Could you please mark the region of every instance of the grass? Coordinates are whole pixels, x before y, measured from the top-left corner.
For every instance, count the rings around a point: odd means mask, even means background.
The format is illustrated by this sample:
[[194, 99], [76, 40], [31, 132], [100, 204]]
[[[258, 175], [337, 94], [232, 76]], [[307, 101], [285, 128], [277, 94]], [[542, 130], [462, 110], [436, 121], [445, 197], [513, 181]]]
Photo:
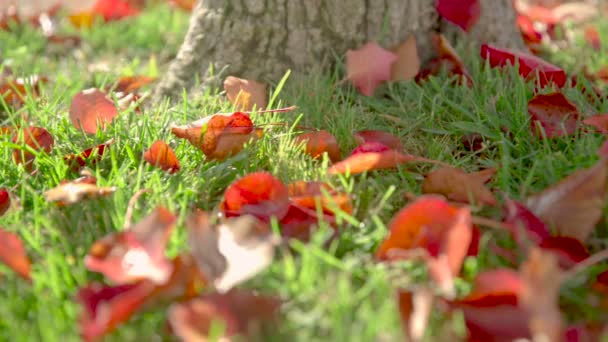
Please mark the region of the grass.
[[[241, 153], [223, 162], [206, 162], [202, 154], [186, 142], [174, 138], [167, 129], [171, 122], [182, 124], [213, 113], [233, 110], [228, 103], [216, 94], [204, 94], [200, 100], [171, 107], [162, 104], [140, 115], [131, 110], [122, 113], [107, 130], [88, 137], [71, 125], [67, 114], [72, 96], [83, 88], [108, 86], [121, 74], [159, 75], [177, 49], [187, 26], [187, 15], [158, 6], [131, 20], [95, 26], [82, 32], [84, 47], [66, 51], [46, 44], [45, 39], [31, 27], [20, 27], [11, 33], [0, 31], [0, 57], [19, 75], [42, 74], [52, 80], [43, 86], [39, 100], [28, 96], [25, 107], [16, 112], [8, 107], [4, 124], [23, 125], [22, 114], [27, 112], [32, 124], [46, 128], [56, 140], [51, 154], [37, 156], [38, 175], [30, 175], [12, 161], [14, 145], [8, 136], [0, 136], [0, 187], [12, 188], [22, 207], [0, 218], [0, 225], [20, 235], [33, 262], [33, 285], [28, 285], [0, 264], [0, 341], [70, 341], [79, 339], [77, 321], [79, 309], [73, 298], [78, 288], [103, 278], [86, 270], [82, 261], [92, 243], [103, 235], [121, 229], [129, 199], [138, 189], [152, 189], [134, 209], [135, 222], [160, 204], [179, 214], [179, 228], [167, 251], [174, 256], [184, 249], [183, 219], [194, 206], [210, 210], [218, 204], [225, 188], [238, 177], [259, 170], [268, 170], [285, 182], [297, 180], [324, 180], [353, 194], [354, 214], [343, 221], [340, 238], [328, 247], [324, 244], [331, 230], [322, 227], [310, 243], [293, 242], [291, 249], [281, 250], [270, 268], [243, 286], [284, 297], [283, 322], [272, 332], [272, 340], [383, 341], [400, 340], [401, 329], [395, 298], [395, 287], [415, 284], [426, 278], [424, 268], [406, 262], [393, 268], [373, 262], [373, 251], [387, 234], [386, 226], [393, 214], [405, 204], [404, 192], [420, 193], [421, 177], [433, 167], [423, 164], [349, 177], [328, 177], [325, 172], [327, 161], [311, 161], [292, 140], [297, 130], [288, 126], [271, 126], [262, 141], [251, 144]], [[476, 86], [472, 87], [455, 86], [445, 74], [418, 85], [411, 81], [382, 87], [375, 97], [363, 97], [348, 86], [334, 87], [344, 73], [340, 64], [333, 73], [289, 77], [274, 106], [298, 105], [296, 113], [254, 116], [256, 125], [280, 122], [327, 129], [336, 136], [345, 155], [355, 146], [352, 132], [363, 129], [383, 129], [399, 136], [408, 152], [448, 163], [469, 171], [495, 166], [499, 170], [492, 187], [516, 199], [540, 190], [579, 169], [593, 165], [604, 136], [582, 132], [572, 137], [543, 142], [531, 134], [526, 106], [535, 85], [523, 81], [513, 70], [503, 71], [487, 68], [474, 52], [462, 51]], [[76, 178], [61, 159], [112, 138], [117, 142], [92, 170], [101, 185], [118, 187], [114, 196], [61, 208], [46, 202], [41, 194], [65, 179]], [[171, 339], [166, 330], [165, 309], [160, 306], [140, 314], [106, 337], [107, 341], [146, 341]], [[164, 139], [174, 147], [183, 169], [174, 176], [145, 164], [141, 155], [156, 139]], [[466, 260], [462, 279], [458, 280], [459, 291], [466, 291], [476, 271], [505, 265], [505, 261], [487, 251], [488, 241], [505, 238], [493, 231], [484, 231], [479, 257]], [[586, 291], [579, 286], [596, 271], [592, 270], [565, 287], [563, 298], [575, 317], [591, 320], [598, 313], [582, 300]], [[608, 112], [608, 102], [590, 102], [580, 89], [565, 88], [566, 96], [578, 105], [584, 115]], [[450, 318], [434, 317], [435, 334], [450, 330], [461, 336], [465, 333], [461, 316]], [[459, 139], [468, 133], [482, 133], [486, 143], [483, 151], [467, 152]], [[566, 52], [551, 57], [578, 71], [579, 67]], [[606, 216], [595, 235], [602, 240], [608, 236]], [[596, 67], [606, 62], [606, 54], [596, 54], [589, 64]], [[497, 211], [483, 210], [479, 215], [498, 216]], [[600, 29], [604, 38], [608, 32], [605, 23]], [[74, 30], [65, 25], [65, 33]]]

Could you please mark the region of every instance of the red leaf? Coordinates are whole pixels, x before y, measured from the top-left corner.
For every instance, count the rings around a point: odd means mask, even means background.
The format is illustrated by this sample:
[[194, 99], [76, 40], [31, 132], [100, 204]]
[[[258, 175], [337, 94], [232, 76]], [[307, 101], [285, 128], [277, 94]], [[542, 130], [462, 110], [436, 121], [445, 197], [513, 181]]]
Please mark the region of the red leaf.
[[268, 222], [273, 215], [279, 220], [284, 217], [287, 212], [289, 206], [288, 191], [286, 186], [279, 180], [267, 172], [256, 172], [243, 177], [235, 181], [226, 189], [221, 208], [227, 215], [239, 215], [250, 214]]
[[542, 34], [536, 30], [534, 26], [534, 22], [527, 16], [519, 15], [517, 18], [517, 23], [522, 35], [523, 40], [532, 51], [535, 52], [535, 50], [542, 41]]
[[410, 155], [403, 154], [399, 152], [390, 149], [380, 152], [360, 152], [355, 150], [352, 155], [341, 161], [331, 166], [328, 170], [328, 174], [344, 174], [348, 172], [351, 174], [357, 174], [372, 170], [396, 168], [399, 165], [418, 159], [417, 157]]
[[[362, 145], [365, 143], [369, 143], [374, 142], [382, 144], [386, 146], [390, 149], [399, 150], [403, 150], [403, 147], [399, 138], [392, 134], [384, 131], [376, 130], [364, 130], [355, 133], [354, 136], [358, 144]], [[375, 152], [380, 152], [379, 150]]]
[[180, 167], [179, 162], [173, 150], [165, 142], [161, 140], [156, 140], [148, 150], [144, 152], [144, 160], [152, 165], [160, 168], [165, 171], [172, 173], [179, 171]]
[[92, 147], [85, 150], [78, 155], [71, 154], [63, 157], [64, 161], [70, 166], [72, 171], [76, 172], [86, 165], [88, 161], [93, 165], [100, 161], [105, 149], [114, 143], [114, 139], [110, 139], [110, 140], [106, 142], [95, 147]]
[[605, 114], [598, 114], [583, 120], [583, 123], [594, 127], [600, 132], [608, 135], [608, 113], [603, 113]]
[[[54, 144], [54, 139], [46, 129], [39, 127], [27, 127], [15, 132], [12, 139], [13, 143], [24, 146], [26, 145], [36, 151], [43, 151], [49, 154]], [[21, 148], [15, 148], [13, 152], [13, 159], [18, 164], [24, 164], [24, 166], [27, 171], [31, 171], [33, 167], [32, 163], [35, 158], [34, 154]]]
[[0, 216], [4, 215], [8, 210], [10, 208], [11, 202], [10, 195], [6, 188], [0, 188]]
[[110, 124], [115, 117], [118, 116], [118, 111], [113, 101], [108, 98], [106, 94], [95, 88], [91, 88], [77, 93], [73, 98], [69, 112], [71, 122], [77, 129], [81, 129], [90, 134], [95, 134], [98, 128], [103, 130], [106, 126]]
[[[564, 86], [567, 78], [565, 72], [560, 68], [537, 57], [523, 52], [508, 49], [500, 48], [487, 44], [482, 44], [480, 53], [482, 58], [489, 61], [491, 67], [501, 67], [510, 64], [515, 66], [516, 60], [519, 64], [518, 71], [521, 76], [525, 78], [529, 77], [538, 82], [541, 88], [553, 81], [559, 88]], [[538, 77], [536, 74], [538, 71]]]
[[477, 226], [473, 225], [472, 230], [471, 241], [466, 255], [469, 256], [477, 256], [479, 251], [479, 244], [481, 236], [481, 234]]
[[504, 223], [510, 227], [513, 238], [520, 244], [524, 244], [531, 240], [535, 245], [539, 243], [550, 236], [549, 228], [524, 205], [518, 202], [508, 199], [505, 202], [504, 212], [505, 216]]
[[356, 50], [348, 50], [346, 53], [346, 61], [347, 79], [351, 81], [356, 88], [364, 95], [369, 96], [373, 95], [378, 85], [391, 79], [391, 66], [397, 59], [397, 55], [381, 47], [376, 42], [368, 42], [360, 48]]
[[211, 331], [212, 324], [220, 322], [225, 324], [221, 341], [235, 335], [247, 336], [257, 330], [256, 325], [272, 319], [276, 316], [282, 302], [274, 297], [254, 294], [246, 290], [232, 290], [224, 294], [210, 293], [183, 303], [176, 303], [171, 306], [168, 313], [169, 321], [174, 332], [182, 341], [206, 341]]
[[112, 331], [120, 324], [130, 319], [133, 314], [140, 309], [155, 288], [153, 283], [145, 281], [141, 281], [130, 284], [126, 284], [110, 287], [95, 283], [88, 284], [85, 288], [81, 288], [77, 295], [77, 300], [82, 307], [80, 317], [80, 327], [82, 336], [85, 341], [92, 341]]
[[418, 198], [414, 203], [408, 205], [399, 211], [389, 223], [390, 234], [379, 247], [376, 252], [377, 257], [383, 260], [394, 258], [390, 254], [403, 250], [422, 248], [428, 253], [427, 261], [431, 275], [444, 290], [452, 290], [453, 284], [453, 279], [459, 272], [470, 244], [472, 232], [470, 208], [458, 208], [450, 206], [443, 198], [431, 195]]
[[321, 158], [324, 153], [327, 153], [329, 158], [333, 162], [338, 162], [341, 158], [340, 148], [334, 136], [327, 131], [323, 130], [307, 132], [295, 137], [296, 142], [305, 142], [305, 152], [314, 158]]
[[19, 276], [31, 282], [30, 273], [30, 262], [24, 249], [23, 244], [18, 235], [7, 231], [0, 227], [0, 261], [16, 272]]
[[172, 272], [172, 264], [165, 257], [165, 247], [177, 218], [169, 211], [161, 206], [154, 211], [133, 227], [125, 231], [111, 234], [97, 241], [91, 248], [85, 259], [85, 265], [89, 270], [102, 273], [108, 278], [114, 282], [122, 284], [142, 279], [148, 279], [157, 284], [163, 284], [167, 282]]
[[[353, 210], [351, 200], [349, 195], [345, 193], [336, 191], [328, 183], [309, 181], [310, 182], [298, 181], [288, 184], [288, 188], [289, 200], [293, 203], [299, 206], [316, 211], [318, 203], [320, 205], [324, 213], [334, 214], [336, 208], [342, 211], [350, 214]], [[329, 197], [325, 197], [326, 193]]]
[[560, 92], [555, 92], [550, 94], [541, 94], [537, 95], [528, 102], [528, 111], [531, 117], [531, 129], [537, 136], [541, 137], [542, 133], [538, 130], [537, 121], [543, 128], [548, 139], [572, 134], [577, 130], [578, 126], [579, 115], [577, 107], [573, 104]]
[[577, 263], [589, 257], [589, 253], [584, 245], [578, 240], [572, 237], [558, 236], [551, 236], [542, 240], [538, 247], [557, 253], [559, 258], [559, 263], [562, 268], [568, 268], [573, 266]]
[[104, 20], [107, 21], [119, 20], [121, 19], [139, 14], [140, 9], [133, 6], [129, 1], [125, 0], [97, 0], [92, 10], [93, 15], [99, 15], [103, 16]]
[[436, 9], [440, 16], [462, 28], [463, 30], [467, 31], [478, 21], [480, 14], [480, 7], [479, 0], [437, 0]]
[[606, 140], [598, 150], [597, 153], [600, 157], [600, 158], [607, 159], [608, 159], [608, 140]]
[[586, 41], [597, 51], [599, 51], [601, 47], [600, 35], [596, 28], [592, 26], [589, 26], [585, 28], [584, 35]]

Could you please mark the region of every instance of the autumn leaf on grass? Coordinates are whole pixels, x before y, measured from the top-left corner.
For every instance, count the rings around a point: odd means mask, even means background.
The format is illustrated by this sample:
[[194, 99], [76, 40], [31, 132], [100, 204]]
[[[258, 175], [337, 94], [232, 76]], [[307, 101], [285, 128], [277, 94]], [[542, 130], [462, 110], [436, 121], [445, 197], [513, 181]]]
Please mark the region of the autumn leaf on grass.
[[173, 126], [170, 131], [177, 137], [186, 139], [193, 145], [200, 149], [209, 160], [223, 160], [229, 156], [236, 154], [242, 150], [246, 142], [263, 137], [263, 130], [254, 127], [252, 122], [248, 115], [240, 112], [236, 112], [228, 115], [217, 114], [199, 121], [196, 125], [178, 126]]
[[11, 202], [10, 195], [7, 189], [3, 188], [0, 188], [0, 216], [4, 215], [8, 210], [10, 208]]
[[552, 252], [556, 254], [559, 262], [559, 266], [565, 269], [570, 268], [590, 256], [589, 252], [582, 242], [574, 238], [565, 236], [551, 236], [543, 239], [538, 246], [544, 250]]
[[256, 172], [247, 175], [233, 182], [226, 190], [224, 194], [224, 198], [220, 206], [221, 210], [228, 216], [250, 214], [268, 222], [273, 215], [279, 220], [285, 216], [289, 206], [288, 189], [282, 182], [267, 172]]
[[601, 217], [606, 195], [606, 183], [608, 168], [606, 160], [599, 160], [596, 165], [590, 168], [577, 171], [554, 185], [537, 194], [528, 197], [525, 202], [528, 208], [539, 218], [550, 227], [554, 228], [557, 235], [571, 237], [583, 241], [592, 233]]
[[427, 288], [418, 288], [410, 292], [408, 291], [398, 291], [398, 303], [402, 326], [405, 334], [409, 338], [406, 340], [415, 342], [422, 341], [425, 334], [428, 322], [433, 308], [434, 298], [433, 292]]
[[403, 147], [400, 139], [396, 136], [390, 133], [385, 131], [375, 130], [362, 130], [354, 133], [354, 137], [357, 143], [361, 145], [361, 144], [370, 142], [374, 142], [382, 144], [390, 148], [398, 151], [403, 150]]
[[391, 81], [405, 81], [414, 78], [420, 70], [420, 60], [417, 49], [415, 35], [411, 34], [406, 40], [391, 50], [393, 50], [397, 57], [391, 68]]
[[114, 139], [113, 138], [101, 144], [87, 149], [77, 155], [73, 154], [67, 155], [63, 158], [67, 165], [69, 165], [72, 171], [76, 172], [89, 163], [93, 165], [100, 161], [102, 156], [105, 151], [110, 145], [114, 143]]
[[94, 243], [85, 259], [85, 266], [91, 271], [103, 273], [107, 278], [116, 283], [121, 284], [143, 279], [148, 279], [157, 284], [165, 284], [172, 272], [172, 264], [165, 258], [165, 247], [174, 226], [176, 218], [171, 212], [162, 207], [157, 207], [155, 210], [134, 226], [124, 231], [108, 235]]
[[30, 262], [24, 249], [23, 244], [18, 235], [7, 231], [4, 228], [0, 227], [0, 262], [3, 263], [16, 272], [19, 276], [31, 282], [30, 273]]
[[127, 93], [133, 93], [138, 90], [142, 87], [150, 84], [156, 81], [156, 78], [143, 75], [136, 75], [132, 76], [124, 76], [120, 77], [116, 84], [110, 89], [116, 92]]
[[422, 186], [422, 193], [433, 193], [445, 195], [449, 200], [468, 203], [479, 203], [493, 206], [498, 203], [491, 191], [486, 188], [484, 184], [489, 176], [491, 178], [496, 171], [495, 169], [486, 169], [484, 173], [466, 173], [460, 169], [449, 167], [444, 167], [433, 171], [425, 176]]
[[504, 211], [504, 221], [505, 225], [510, 228], [510, 232], [516, 242], [520, 244], [526, 243], [529, 241], [535, 244], [539, 243], [550, 236], [550, 232], [546, 224], [542, 221], [523, 204], [507, 198], [505, 202]]
[[514, 65], [518, 62], [518, 70], [521, 77], [534, 79], [542, 88], [552, 81], [559, 87], [563, 87], [566, 83], [567, 78], [564, 70], [535, 56], [519, 51], [496, 47], [488, 44], [482, 44], [480, 54], [483, 59], [488, 60], [492, 67], [501, 67], [507, 65]]
[[601, 42], [600, 35], [597, 29], [598, 28], [592, 27], [594, 26], [589, 26], [585, 28], [584, 33], [584, 37], [587, 43], [588, 43], [598, 52], [601, 48]]
[[95, 88], [91, 88], [78, 93], [73, 97], [69, 112], [69, 116], [72, 123], [77, 129], [81, 129], [90, 134], [95, 134], [98, 128], [103, 130], [106, 126], [110, 124], [115, 117], [119, 115], [114, 103], [106, 94]]
[[329, 158], [332, 162], [338, 162], [341, 158], [340, 148], [337, 141], [333, 135], [327, 131], [323, 130], [309, 132], [303, 133], [295, 137], [296, 142], [305, 143], [305, 152], [313, 158], [320, 158], [325, 153], [327, 153]]
[[381, 47], [376, 42], [369, 42], [358, 49], [354, 50], [348, 50], [346, 53], [346, 66], [347, 74], [346, 78], [351, 81], [356, 88], [364, 95], [369, 96], [373, 95], [378, 85], [391, 79], [391, 69], [393, 64], [397, 59], [397, 55]]
[[84, 176], [72, 181], [64, 181], [56, 187], [46, 191], [43, 194], [46, 200], [50, 202], [56, 202], [60, 205], [68, 205], [76, 203], [86, 198], [89, 199], [107, 196], [117, 191], [115, 187], [101, 187], [96, 184], [97, 182], [96, 178], [91, 176]]
[[528, 109], [531, 119], [530, 123], [531, 129], [539, 138], [543, 136], [537, 125], [537, 122], [543, 129], [547, 138], [553, 138], [573, 134], [578, 128], [579, 115], [578, 108], [573, 104], [560, 92], [556, 92], [549, 94], [543, 94], [537, 95], [528, 102]]
[[273, 260], [275, 247], [278, 242], [267, 224], [250, 215], [245, 215], [227, 219], [219, 224], [213, 225], [209, 222], [208, 214], [201, 211], [197, 211], [191, 214], [186, 223], [189, 231], [189, 246], [194, 259], [205, 279], [214, 285], [217, 290], [222, 293], [251, 278], [267, 267]]
[[206, 294], [186, 302], [172, 304], [168, 311], [168, 319], [175, 334], [183, 341], [207, 341], [214, 324], [223, 324], [222, 337], [214, 335], [222, 340], [230, 341], [233, 336], [249, 337], [254, 336], [259, 329], [261, 324], [267, 321], [272, 321], [277, 315], [281, 304], [280, 300], [274, 297], [256, 294], [247, 290], [233, 289], [224, 294], [212, 293]]
[[161, 169], [170, 173], [174, 173], [180, 170], [179, 162], [173, 150], [165, 142], [161, 140], [156, 140], [148, 150], [144, 152], [144, 160], [154, 166], [161, 168]]
[[438, 14], [445, 19], [453, 23], [468, 32], [472, 26], [479, 20], [480, 12], [480, 7], [479, 0], [437, 0], [436, 5], [436, 9]]
[[339, 162], [331, 166], [328, 170], [328, 174], [346, 174], [344, 173], [357, 174], [372, 170], [396, 168], [398, 165], [417, 160], [422, 161], [425, 159], [414, 156], [405, 154], [398, 151], [394, 150], [383, 144], [376, 142], [366, 142], [357, 147], [350, 156]]
[[389, 224], [390, 235], [381, 243], [375, 254], [381, 260], [397, 259], [402, 252], [406, 255], [408, 250], [423, 249], [426, 254], [424, 258], [429, 268], [430, 275], [446, 293], [451, 294], [453, 290], [453, 279], [459, 272], [468, 250], [472, 234], [472, 227], [470, 209], [466, 207], [462, 208], [451, 207], [442, 197], [427, 195], [419, 198], [399, 211], [392, 219]]
[[462, 60], [446, 38], [441, 34], [432, 34], [432, 40], [434, 45], [437, 51], [439, 60], [449, 64], [448, 70], [451, 74], [456, 75], [463, 77], [466, 81], [466, 85], [471, 86], [473, 85], [473, 81], [467, 69]]
[[95, 340], [109, 332], [114, 330], [117, 326], [131, 318], [134, 313], [139, 310], [149, 297], [155, 287], [153, 283], [148, 281], [141, 281], [139, 282], [119, 285], [111, 287], [96, 283], [92, 283], [83, 288], [79, 289], [76, 298], [81, 307], [79, 322], [82, 338], [86, 341], [91, 341]]
[[603, 113], [605, 114], [598, 114], [588, 118], [584, 120], [583, 121], [584, 124], [592, 126], [597, 129], [597, 131], [602, 133], [608, 135], [608, 113]]
[[27, 77], [14, 79], [9, 77], [6, 81], [0, 80], [0, 97], [7, 105], [20, 106], [25, 104], [25, 100], [28, 95], [34, 98], [38, 97], [40, 92], [40, 85], [44, 83], [48, 82], [48, 78], [35, 75]]
[[51, 150], [54, 144], [54, 140], [50, 133], [46, 129], [39, 127], [28, 127], [15, 131], [13, 134], [12, 142], [21, 146], [13, 150], [13, 159], [18, 164], [24, 164], [24, 168], [30, 173], [33, 169], [33, 162], [36, 156], [29, 149], [36, 151], [43, 151], [48, 154]]
[[267, 94], [266, 85], [253, 80], [248, 80], [239, 78], [232, 76], [228, 76], [223, 83], [224, 90], [226, 91], [226, 95], [231, 104], [235, 106], [236, 110], [245, 111], [250, 111], [255, 107], [257, 110], [266, 108], [267, 104]]

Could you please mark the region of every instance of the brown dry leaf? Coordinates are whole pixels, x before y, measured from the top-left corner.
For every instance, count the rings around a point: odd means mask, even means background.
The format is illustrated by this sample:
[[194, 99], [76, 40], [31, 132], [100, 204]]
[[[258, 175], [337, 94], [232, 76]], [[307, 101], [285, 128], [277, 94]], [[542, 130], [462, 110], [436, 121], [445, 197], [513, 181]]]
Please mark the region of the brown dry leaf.
[[559, 308], [559, 292], [562, 281], [562, 276], [558, 261], [557, 255], [551, 252], [545, 251], [539, 248], [534, 248], [529, 251], [528, 259], [521, 265], [520, 274], [524, 285], [522, 290], [518, 295], [519, 305], [526, 309], [530, 315], [529, 322], [529, 327], [533, 341], [561, 341], [563, 337], [563, 328], [562, 315]]
[[444, 167], [433, 171], [426, 175], [422, 185], [422, 193], [432, 193], [441, 194], [454, 201], [469, 203], [469, 202], [480, 203], [495, 206], [497, 202], [491, 191], [486, 188], [484, 184], [495, 172], [495, 169], [488, 169], [475, 173], [468, 174], [458, 168]]
[[318, 131], [306, 132], [295, 137], [296, 142], [305, 143], [305, 152], [314, 158], [322, 158], [323, 153], [327, 153], [330, 160], [335, 163], [341, 159], [340, 147], [336, 139], [332, 134], [325, 130], [320, 130]]
[[397, 56], [397, 60], [391, 65], [391, 81], [403, 81], [412, 79], [417, 75], [420, 70], [420, 60], [417, 49], [415, 35], [411, 34], [403, 43], [392, 49]]
[[264, 269], [273, 261], [274, 251], [277, 242], [269, 226], [250, 215], [245, 215], [228, 219], [217, 225], [211, 225], [207, 212], [198, 211], [191, 214], [186, 223], [189, 233], [189, 243], [192, 254], [205, 279], [212, 283], [219, 292], [225, 292], [237, 285], [251, 278]]
[[236, 110], [247, 111], [253, 110], [254, 106], [258, 109], [266, 108], [267, 104], [267, 92], [266, 85], [253, 80], [247, 80], [232, 76], [228, 76], [224, 82], [224, 89], [229, 100], [236, 108]]
[[608, 168], [608, 161], [601, 159], [596, 165], [590, 168], [577, 171], [554, 185], [535, 195], [528, 197], [525, 203], [528, 208], [539, 218], [550, 227], [554, 228], [556, 235], [572, 237], [584, 242], [592, 232], [601, 217], [605, 199]]
[[96, 185], [96, 178], [89, 176], [85, 176], [69, 182], [64, 182], [56, 187], [46, 191], [43, 195], [48, 202], [57, 202], [61, 205], [67, 205], [76, 203], [86, 198], [93, 198], [107, 196], [115, 192], [117, 188], [113, 187], [100, 187]]

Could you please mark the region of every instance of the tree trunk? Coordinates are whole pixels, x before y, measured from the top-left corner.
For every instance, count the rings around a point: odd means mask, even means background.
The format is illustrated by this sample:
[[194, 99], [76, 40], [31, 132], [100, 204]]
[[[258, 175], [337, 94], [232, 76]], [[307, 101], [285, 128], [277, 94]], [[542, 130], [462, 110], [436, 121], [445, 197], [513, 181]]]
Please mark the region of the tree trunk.
[[[193, 10], [188, 31], [180, 50], [155, 90], [155, 99], [160, 100], [166, 96], [173, 98], [190, 88], [196, 79], [205, 82], [222, 79], [228, 74], [251, 79], [276, 81], [289, 69], [298, 72], [309, 72], [326, 67], [349, 49], [357, 48], [368, 41], [374, 40], [388, 48], [403, 41], [411, 34], [416, 35], [419, 52], [423, 61], [432, 55], [430, 33], [444, 29], [435, 10], [435, 0], [219, 0], [200, 0]], [[482, 0], [482, 17], [470, 36], [475, 43], [492, 42], [504, 47], [525, 48], [516, 27], [512, 0]], [[447, 36], [462, 39], [467, 35], [450, 26]]]

